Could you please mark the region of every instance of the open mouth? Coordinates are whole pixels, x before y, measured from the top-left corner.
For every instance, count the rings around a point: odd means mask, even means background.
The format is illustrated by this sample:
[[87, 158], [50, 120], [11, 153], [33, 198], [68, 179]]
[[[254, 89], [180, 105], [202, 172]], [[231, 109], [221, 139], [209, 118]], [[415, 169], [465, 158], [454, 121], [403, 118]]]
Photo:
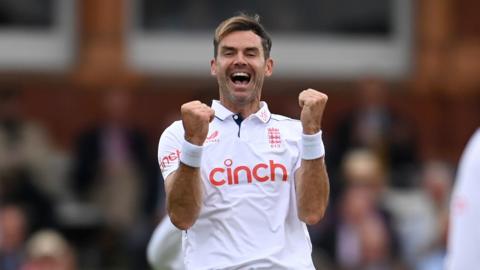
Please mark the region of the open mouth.
[[251, 78], [251, 75], [245, 72], [235, 72], [230, 75], [230, 76], [231, 81], [236, 85], [246, 85], [250, 82]]

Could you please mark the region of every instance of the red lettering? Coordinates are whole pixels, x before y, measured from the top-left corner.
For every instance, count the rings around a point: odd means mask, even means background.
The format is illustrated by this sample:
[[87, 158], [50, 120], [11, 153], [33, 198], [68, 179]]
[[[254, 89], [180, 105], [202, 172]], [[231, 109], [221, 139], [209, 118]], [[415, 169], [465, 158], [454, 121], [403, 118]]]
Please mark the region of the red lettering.
[[252, 182], [252, 175], [249, 167], [245, 166], [239, 166], [234, 169], [234, 183], [237, 184], [239, 183], [239, 173], [242, 169], [244, 171], [247, 178], [247, 182], [250, 183]]
[[169, 160], [168, 156], [164, 156], [161, 160], [160, 162], [160, 166], [163, 170], [169, 162]]
[[282, 181], [286, 182], [288, 178], [288, 172], [286, 166], [280, 163], [277, 163], [273, 160], [269, 160], [269, 164], [263, 163], [259, 163], [254, 166], [253, 169], [245, 165], [237, 166], [232, 166], [234, 162], [230, 159], [226, 159], [224, 162], [225, 168], [221, 168], [217, 167], [212, 169], [209, 175], [209, 179], [213, 186], [221, 186], [226, 184], [231, 185], [235, 185], [239, 184], [241, 175], [243, 178], [241, 179], [246, 179], [246, 183], [252, 183], [254, 178], [257, 182], [275, 181], [277, 174], [281, 177]]
[[231, 185], [233, 184], [233, 182], [232, 169], [229, 167], [226, 169], [227, 173], [228, 184]]
[[211, 183], [215, 186], [221, 186], [225, 184], [225, 179], [217, 180], [215, 179], [215, 175], [218, 171], [218, 173], [222, 173], [226, 170], [225, 169], [219, 168], [215, 168], [210, 172], [209, 177], [209, 179]]
[[225, 166], [227, 166], [227, 174], [228, 184], [230, 185], [234, 184], [233, 183], [232, 171], [231, 168], [230, 168], [233, 163], [234, 162], [230, 159], [226, 159], [224, 162]]
[[270, 161], [270, 168], [271, 176], [270, 180], [273, 181], [275, 181], [275, 169], [280, 168], [282, 171], [282, 175], [283, 175], [282, 179], [283, 181], [287, 181], [288, 174], [287, 171], [286, 167], [282, 164], [279, 163], [277, 164], [273, 162], [275, 161], [271, 160]]
[[167, 166], [171, 164], [170, 163], [178, 159], [179, 159], [180, 153], [180, 152], [177, 148], [176, 151], [169, 154], [160, 159], [159, 161], [161, 169], [163, 169]]
[[269, 179], [267, 175], [263, 176], [259, 176], [258, 174], [258, 170], [261, 168], [266, 169], [268, 168], [268, 165], [264, 163], [259, 163], [261, 164], [257, 164], [253, 169], [253, 175], [256, 180], [260, 182], [264, 182], [268, 180]]

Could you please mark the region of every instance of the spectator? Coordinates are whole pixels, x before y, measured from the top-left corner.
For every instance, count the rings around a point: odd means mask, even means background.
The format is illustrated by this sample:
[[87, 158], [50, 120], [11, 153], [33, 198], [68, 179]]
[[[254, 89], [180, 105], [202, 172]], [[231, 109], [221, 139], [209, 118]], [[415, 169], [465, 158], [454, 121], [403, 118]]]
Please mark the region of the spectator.
[[[77, 140], [73, 176], [73, 185], [75, 193], [82, 202], [93, 205], [100, 213], [104, 229], [101, 236], [102, 260], [107, 264], [134, 264], [138, 269], [147, 264], [144, 254], [150, 232], [145, 229], [152, 220], [155, 207], [158, 184], [155, 154], [149, 152], [150, 147], [143, 133], [131, 125], [128, 118], [130, 111], [130, 94], [124, 89], [110, 89], [105, 94], [104, 107], [105, 116], [102, 122], [82, 133]], [[126, 252], [133, 252], [133, 256], [126, 256]], [[123, 261], [132, 258], [128, 263]], [[133, 244], [135, 250], [130, 250]]]
[[36, 229], [45, 226], [53, 226], [55, 222], [52, 212], [52, 199], [49, 195], [49, 184], [52, 180], [51, 159], [52, 155], [51, 146], [49, 145], [46, 133], [42, 127], [32, 121], [27, 120], [23, 115], [21, 105], [20, 92], [15, 89], [3, 89], [0, 93], [0, 202], [20, 204], [24, 207], [29, 220], [31, 221], [32, 229]]
[[430, 162], [423, 168], [422, 177], [423, 188], [426, 195], [430, 202], [433, 219], [431, 230], [432, 234], [431, 240], [421, 247], [416, 269], [421, 270], [433, 270], [443, 268], [446, 252], [446, 247], [448, 227], [449, 208], [450, 196], [452, 188], [454, 174], [452, 169], [447, 164], [439, 162]]
[[27, 218], [23, 210], [19, 206], [13, 205], [5, 205], [0, 208], [0, 269], [5, 270], [18, 270], [22, 264], [25, 256], [24, 247], [24, 241], [26, 240], [28, 227]]
[[355, 107], [349, 112], [345, 118], [341, 120], [334, 133], [334, 142], [330, 151], [329, 165], [333, 170], [337, 170], [337, 164], [340, 164], [345, 155], [350, 149], [359, 148], [366, 148], [375, 153], [381, 160], [391, 174], [391, 181], [390, 185], [401, 187], [406, 187], [412, 185], [408, 181], [411, 177], [414, 170], [414, 166], [418, 159], [415, 139], [412, 128], [409, 122], [397, 115], [389, 105], [388, 96], [390, 93], [386, 83], [376, 78], [367, 78], [359, 81], [358, 88], [355, 92]]
[[314, 243], [325, 250], [340, 269], [390, 269], [396, 263], [397, 241], [397, 236], [393, 226], [392, 213], [386, 208], [385, 197], [387, 190], [386, 180], [387, 174], [379, 159], [373, 152], [363, 149], [350, 151], [346, 156], [342, 164], [342, 174], [345, 186], [338, 200], [329, 213], [330, 226], [320, 234], [313, 234], [318, 237]]
[[438, 161], [428, 161], [422, 167], [419, 176], [417, 188], [410, 190], [396, 190], [389, 193], [388, 208], [394, 213], [395, 219], [395, 227], [398, 232], [401, 245], [400, 247], [402, 257], [411, 269], [423, 270], [432, 269], [441, 269], [445, 255], [447, 227], [448, 223], [448, 207], [453, 179], [453, 170], [448, 164]]
[[26, 250], [27, 259], [21, 270], [77, 270], [75, 252], [74, 251], [67, 241], [57, 232], [50, 230], [43, 230], [36, 233], [27, 241]]

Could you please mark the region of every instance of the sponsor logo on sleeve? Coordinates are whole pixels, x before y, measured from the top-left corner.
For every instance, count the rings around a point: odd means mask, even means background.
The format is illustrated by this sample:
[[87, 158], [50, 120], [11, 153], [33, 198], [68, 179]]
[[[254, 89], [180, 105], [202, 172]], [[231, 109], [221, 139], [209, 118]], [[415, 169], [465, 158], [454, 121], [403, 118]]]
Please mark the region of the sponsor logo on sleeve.
[[178, 160], [180, 156], [180, 151], [181, 150], [177, 149], [175, 151], [168, 154], [160, 158], [159, 161], [160, 169], [163, 170], [167, 167], [175, 163], [178, 163]]

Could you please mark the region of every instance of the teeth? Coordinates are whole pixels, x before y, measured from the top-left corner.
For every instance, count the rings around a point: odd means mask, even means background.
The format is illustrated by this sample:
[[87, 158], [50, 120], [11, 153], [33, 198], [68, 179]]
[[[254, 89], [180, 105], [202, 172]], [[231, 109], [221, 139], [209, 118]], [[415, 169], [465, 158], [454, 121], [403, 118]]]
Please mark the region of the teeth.
[[245, 85], [249, 83], [250, 81], [250, 76], [248, 73], [244, 72], [233, 72], [230, 76], [231, 79], [233, 83], [238, 84]]
[[231, 75], [236, 76], [242, 76], [249, 77], [249, 75], [247, 73], [243, 72], [236, 72]]

